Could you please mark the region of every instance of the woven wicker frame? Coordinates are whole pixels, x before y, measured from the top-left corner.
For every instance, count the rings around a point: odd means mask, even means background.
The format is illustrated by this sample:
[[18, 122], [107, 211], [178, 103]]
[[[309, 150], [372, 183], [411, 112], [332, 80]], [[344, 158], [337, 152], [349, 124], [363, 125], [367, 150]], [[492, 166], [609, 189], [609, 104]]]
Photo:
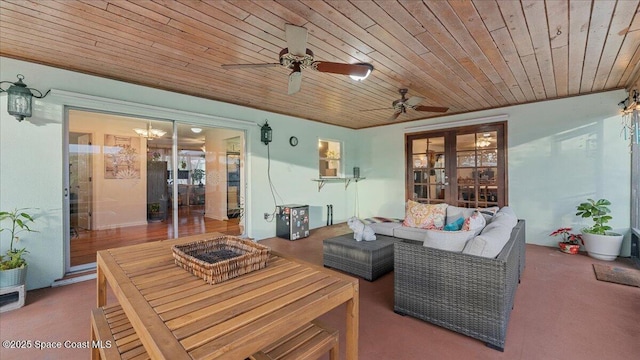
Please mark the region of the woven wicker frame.
[[369, 281], [374, 281], [379, 277], [393, 270], [394, 260], [393, 244], [399, 240], [395, 238], [381, 235], [376, 235], [378, 239], [374, 241], [364, 241], [358, 242], [353, 239], [353, 233], [327, 239], [323, 241], [323, 262], [324, 266], [340, 270], [355, 275], [362, 277]]
[[487, 258], [424, 247], [416, 242], [404, 241], [395, 243], [394, 254], [394, 312], [415, 317], [486, 342], [488, 346], [503, 351], [505, 344], [505, 337], [511, 311], [514, 303], [515, 293], [525, 263], [525, 221], [520, 219], [513, 230], [509, 240], [497, 258]]
[[[241, 275], [266, 267], [270, 252], [270, 248], [252, 241], [231, 236], [223, 236], [209, 239], [208, 239], [180, 245], [174, 245], [172, 248], [175, 263], [196, 276], [203, 278], [208, 284], [216, 284]], [[212, 263], [206, 262], [198, 259], [192, 256], [217, 250], [230, 250], [243, 254], [237, 257]]]

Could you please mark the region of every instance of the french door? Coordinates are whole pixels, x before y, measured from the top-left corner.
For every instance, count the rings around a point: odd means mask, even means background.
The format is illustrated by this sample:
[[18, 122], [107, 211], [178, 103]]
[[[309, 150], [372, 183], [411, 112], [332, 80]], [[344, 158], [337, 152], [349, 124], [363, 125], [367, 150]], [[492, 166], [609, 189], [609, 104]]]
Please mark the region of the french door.
[[423, 203], [446, 203], [462, 207], [472, 208], [476, 207], [503, 206], [508, 204], [506, 160], [506, 122], [448, 129], [406, 135], [406, 198]]

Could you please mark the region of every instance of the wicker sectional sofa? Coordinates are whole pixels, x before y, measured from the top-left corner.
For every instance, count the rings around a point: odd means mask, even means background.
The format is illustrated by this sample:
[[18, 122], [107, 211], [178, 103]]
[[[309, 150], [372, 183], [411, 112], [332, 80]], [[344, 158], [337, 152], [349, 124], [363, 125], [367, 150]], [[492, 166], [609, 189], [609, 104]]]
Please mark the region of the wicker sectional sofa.
[[422, 242], [404, 239], [394, 244], [394, 290], [395, 296], [394, 311], [400, 314], [415, 317], [483, 341], [489, 346], [502, 351], [505, 345], [505, 337], [517, 287], [525, 264], [525, 220], [518, 220], [508, 241], [497, 257], [491, 258], [425, 247]]

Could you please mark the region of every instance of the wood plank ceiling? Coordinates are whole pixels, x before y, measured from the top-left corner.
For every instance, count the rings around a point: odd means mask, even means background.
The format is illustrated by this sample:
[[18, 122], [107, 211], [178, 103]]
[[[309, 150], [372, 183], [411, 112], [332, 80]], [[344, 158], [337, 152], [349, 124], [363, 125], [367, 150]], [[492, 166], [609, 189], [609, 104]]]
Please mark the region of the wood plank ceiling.
[[[398, 88], [409, 88], [408, 96], [424, 97], [420, 105], [450, 107], [446, 115], [628, 87], [638, 81], [640, 57], [640, 17], [639, 0], [543, 0], [361, 1], [278, 0], [274, 1], [116, 0], [0, 0], [0, 55], [61, 68], [356, 129], [388, 124], [393, 111], [390, 103], [400, 97]], [[278, 54], [286, 45], [284, 26], [288, 22], [308, 29], [308, 48], [314, 52], [315, 60], [349, 63], [369, 62], [376, 68], [368, 79], [359, 82], [344, 76], [303, 69], [302, 91], [287, 96], [288, 69], [281, 67], [242, 69], [222, 69], [221, 64], [278, 62]], [[443, 115], [409, 109], [394, 121], [410, 121]]]

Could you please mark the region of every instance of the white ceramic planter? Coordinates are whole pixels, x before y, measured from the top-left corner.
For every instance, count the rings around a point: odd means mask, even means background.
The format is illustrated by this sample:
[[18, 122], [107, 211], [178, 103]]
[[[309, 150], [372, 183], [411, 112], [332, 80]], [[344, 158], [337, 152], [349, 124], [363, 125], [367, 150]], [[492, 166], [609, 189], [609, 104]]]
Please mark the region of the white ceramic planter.
[[27, 267], [26, 264], [23, 268], [19, 268], [7, 270], [0, 271], [0, 288], [17, 286], [20, 285], [24, 285], [26, 280]]
[[623, 236], [623, 235], [615, 233], [609, 233], [606, 235], [591, 234], [583, 231], [582, 236], [587, 254], [596, 259], [608, 261], [612, 261], [616, 259], [620, 252]]

